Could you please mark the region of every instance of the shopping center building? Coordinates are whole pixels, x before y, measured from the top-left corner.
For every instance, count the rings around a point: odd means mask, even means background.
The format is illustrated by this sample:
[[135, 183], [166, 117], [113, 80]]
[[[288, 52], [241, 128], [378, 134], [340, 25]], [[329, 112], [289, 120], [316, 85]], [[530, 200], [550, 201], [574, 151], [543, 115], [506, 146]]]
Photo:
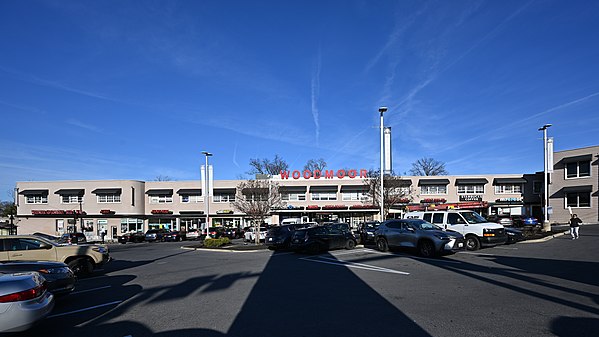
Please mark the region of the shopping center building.
[[[244, 180], [218, 180], [211, 182], [211, 196], [205, 199], [204, 181], [173, 181], [92, 180], [88, 181], [40, 181], [16, 182], [17, 223], [19, 235], [40, 232], [56, 235], [74, 231], [82, 231], [92, 239], [99, 238], [104, 231], [108, 240], [127, 232], [144, 232], [149, 229], [160, 228], [183, 230], [202, 228], [208, 218], [210, 226], [243, 228], [252, 224], [254, 220], [234, 208], [231, 203], [238, 197], [238, 186]], [[401, 217], [406, 211], [426, 209], [472, 209], [484, 215], [495, 214], [532, 215], [542, 220], [543, 173], [529, 174], [448, 176], [401, 176], [402, 187], [407, 196], [391, 207], [389, 217]], [[322, 172], [293, 171], [285, 172], [281, 175], [267, 178], [277, 183], [285, 207], [272, 210], [267, 223], [276, 224], [287, 218], [299, 218], [305, 221], [340, 221], [348, 223], [354, 228], [364, 221], [381, 219], [379, 209], [368, 196], [368, 185], [364, 170], [326, 170]], [[555, 223], [566, 223], [571, 209], [586, 222], [599, 223], [599, 171], [598, 166], [599, 146], [556, 152], [554, 168], [549, 186], [550, 222]]]

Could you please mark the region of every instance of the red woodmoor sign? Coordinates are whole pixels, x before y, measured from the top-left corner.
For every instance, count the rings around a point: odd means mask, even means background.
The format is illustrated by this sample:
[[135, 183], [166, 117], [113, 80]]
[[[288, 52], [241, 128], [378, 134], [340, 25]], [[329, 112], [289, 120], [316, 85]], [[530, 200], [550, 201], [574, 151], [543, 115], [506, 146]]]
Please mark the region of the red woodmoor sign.
[[308, 179], [312, 178], [314, 179], [318, 179], [322, 178], [327, 179], [340, 178], [338, 179], [348, 178], [352, 179], [357, 178], [368, 178], [367, 173], [368, 171], [364, 169], [356, 170], [354, 169], [348, 170], [341, 169], [336, 171], [334, 170], [323, 170], [325, 171], [317, 170], [311, 171], [309, 170], [305, 170], [301, 172], [298, 170], [293, 170], [290, 175], [290, 171], [281, 171], [280, 174], [282, 179], [287, 179], [291, 178], [296, 180], [301, 178]]

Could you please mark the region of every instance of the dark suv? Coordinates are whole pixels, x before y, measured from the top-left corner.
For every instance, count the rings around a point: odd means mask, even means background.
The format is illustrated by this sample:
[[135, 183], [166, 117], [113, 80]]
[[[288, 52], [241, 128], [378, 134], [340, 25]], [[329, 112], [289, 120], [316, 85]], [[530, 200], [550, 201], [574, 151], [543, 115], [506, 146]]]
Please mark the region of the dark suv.
[[374, 233], [380, 224], [380, 222], [378, 221], [369, 221], [362, 224], [361, 225], [358, 231], [360, 238], [360, 244], [374, 243]]
[[348, 224], [342, 223], [333, 223], [329, 224], [296, 230], [292, 235], [290, 248], [296, 251], [304, 251], [310, 253], [316, 253], [329, 250], [342, 248], [351, 249], [355, 248], [357, 242], [350, 229]]
[[439, 227], [423, 220], [419, 219], [394, 219], [383, 222], [378, 228], [375, 233], [377, 249], [381, 251], [388, 251], [391, 247], [416, 249], [419, 254], [424, 257], [432, 257], [438, 255], [454, 253], [465, 248], [464, 239], [461, 233], [450, 231], [444, 231]]
[[290, 224], [272, 227], [268, 231], [265, 238], [265, 243], [269, 249], [273, 250], [290, 248], [291, 240], [292, 236], [295, 231], [299, 229], [309, 227], [309, 224]]
[[148, 242], [160, 241], [164, 241], [165, 236], [169, 231], [165, 229], [150, 229], [152, 230], [148, 230], [145, 234], [145, 240]]

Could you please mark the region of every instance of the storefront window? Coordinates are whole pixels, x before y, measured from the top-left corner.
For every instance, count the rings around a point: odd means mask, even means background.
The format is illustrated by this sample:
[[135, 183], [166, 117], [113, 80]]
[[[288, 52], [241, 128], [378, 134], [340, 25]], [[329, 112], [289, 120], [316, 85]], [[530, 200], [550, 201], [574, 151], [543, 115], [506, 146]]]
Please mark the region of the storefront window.
[[424, 185], [420, 187], [421, 189], [421, 194], [427, 195], [436, 194], [446, 194], [447, 192], [447, 186], [445, 185]]
[[498, 194], [516, 194], [523, 193], [523, 191], [522, 184], [499, 184], [495, 186], [495, 193]]
[[122, 233], [133, 232], [144, 232], [144, 220], [140, 219], [130, 218], [126, 218], [128, 219], [122, 219], [121, 222], [121, 231]]
[[480, 184], [476, 184], [478, 185], [459, 185], [457, 186], [458, 194], [483, 194], [484, 192], [484, 185]]

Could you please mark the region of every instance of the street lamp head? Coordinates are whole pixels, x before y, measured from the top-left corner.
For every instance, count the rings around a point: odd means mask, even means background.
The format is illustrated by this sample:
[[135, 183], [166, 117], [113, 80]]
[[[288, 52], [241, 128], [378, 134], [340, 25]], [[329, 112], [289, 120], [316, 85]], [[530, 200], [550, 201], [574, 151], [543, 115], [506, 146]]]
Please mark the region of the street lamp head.
[[544, 126], [538, 129], [540, 131], [545, 130], [553, 125], [551, 124], [545, 124]]
[[381, 114], [387, 111], [388, 109], [387, 107], [381, 106], [383, 107], [379, 107], [379, 111]]
[[209, 152], [205, 151], [202, 151], [202, 155], [203, 154], [206, 156], [212, 156], [213, 154]]

